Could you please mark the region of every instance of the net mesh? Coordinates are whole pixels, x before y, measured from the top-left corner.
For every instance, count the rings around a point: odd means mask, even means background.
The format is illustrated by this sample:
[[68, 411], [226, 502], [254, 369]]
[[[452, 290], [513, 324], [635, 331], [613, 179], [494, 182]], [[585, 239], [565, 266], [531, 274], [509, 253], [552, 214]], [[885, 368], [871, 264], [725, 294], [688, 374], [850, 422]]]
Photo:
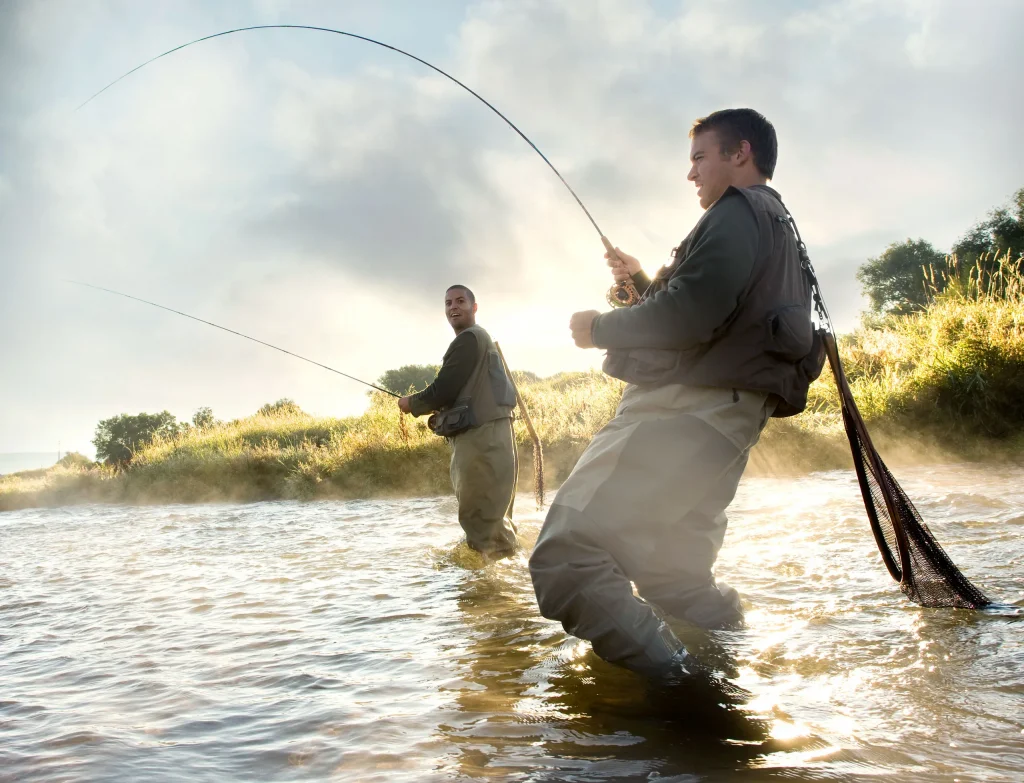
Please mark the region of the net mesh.
[[[925, 607], [950, 607], [976, 609], [994, 606], [988, 598], [962, 574], [937, 541], [906, 494], [884, 463], [874, 447], [866, 426], [857, 408], [840, 360], [832, 326], [806, 246], [792, 217], [788, 213], [778, 221], [791, 225], [800, 259], [821, 327], [817, 332], [838, 388], [844, 425], [850, 445], [860, 488], [874, 537], [887, 569], [902, 591], [909, 599]], [[813, 378], [822, 367], [820, 351]]]
[[851, 448], [859, 484], [873, 533], [887, 569], [909, 599], [925, 607], [948, 607], [980, 609], [991, 603], [985, 595], [963, 575], [937, 541], [908, 497], [875, 450], [855, 403], [840, 362], [833, 337], [829, 334], [826, 338], [826, 351], [840, 394], [844, 424]]

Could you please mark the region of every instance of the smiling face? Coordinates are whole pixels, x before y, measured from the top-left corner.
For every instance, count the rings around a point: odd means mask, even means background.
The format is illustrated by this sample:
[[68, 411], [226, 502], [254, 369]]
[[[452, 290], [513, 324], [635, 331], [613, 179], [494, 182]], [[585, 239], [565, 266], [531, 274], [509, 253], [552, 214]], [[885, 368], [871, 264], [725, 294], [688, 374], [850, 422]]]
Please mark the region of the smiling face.
[[448, 290], [445, 295], [445, 312], [449, 323], [457, 334], [468, 327], [475, 325], [475, 315], [477, 311], [477, 303], [473, 301], [466, 289], [455, 287]]
[[692, 165], [687, 178], [696, 184], [701, 207], [706, 210], [719, 199], [733, 182], [735, 163], [731, 155], [724, 153], [717, 133], [711, 129], [694, 135], [691, 142], [690, 158]]

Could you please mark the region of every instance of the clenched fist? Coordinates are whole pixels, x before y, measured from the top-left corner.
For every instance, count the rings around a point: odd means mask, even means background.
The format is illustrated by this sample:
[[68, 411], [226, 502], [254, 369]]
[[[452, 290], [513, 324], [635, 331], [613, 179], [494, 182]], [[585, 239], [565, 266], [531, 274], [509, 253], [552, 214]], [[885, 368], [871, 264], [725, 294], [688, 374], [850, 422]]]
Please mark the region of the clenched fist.
[[574, 313], [571, 317], [569, 324], [573, 339], [576, 345], [581, 348], [591, 348], [596, 347], [593, 342], [591, 334], [593, 322], [600, 313], [595, 310], [590, 310]]

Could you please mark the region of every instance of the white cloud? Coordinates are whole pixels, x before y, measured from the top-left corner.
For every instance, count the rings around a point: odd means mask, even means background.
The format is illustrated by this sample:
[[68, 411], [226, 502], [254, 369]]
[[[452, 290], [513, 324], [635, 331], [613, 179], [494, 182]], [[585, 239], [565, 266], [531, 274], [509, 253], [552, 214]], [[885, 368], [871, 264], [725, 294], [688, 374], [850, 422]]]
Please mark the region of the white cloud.
[[687, 174], [687, 131], [694, 118], [722, 106], [753, 105], [775, 122], [782, 147], [776, 181], [809, 243], [834, 317], [848, 329], [860, 305], [854, 269], [893, 240], [921, 236], [944, 247], [1024, 181], [1016, 138], [1024, 113], [1018, 100], [1024, 57], [1016, 40], [1024, 9], [1015, 3], [845, 1], [784, 6], [744, 0], [711, 4], [494, 0], [455, 7], [343, 5], [263, 0], [226, 7], [202, 3], [114, 4], [98, 1], [68, 6], [24, 2], [0, 9], [0, 326], [20, 339], [0, 344], [0, 363], [18, 379], [0, 392], [0, 451], [45, 448], [58, 439], [85, 444], [97, 419], [125, 410], [170, 408], [181, 416], [210, 403], [221, 416], [239, 415], [283, 395], [321, 413], [355, 411], [365, 398], [357, 385], [181, 318], [55, 284], [63, 274], [86, 278], [207, 317], [370, 380], [391, 366], [439, 360], [450, 336], [439, 306], [440, 291], [456, 278], [476, 288], [483, 314], [516, 366], [547, 372], [599, 364], [600, 355], [573, 350], [565, 325], [572, 310], [602, 306], [608, 278], [597, 236], [568, 193], [529, 147], [473, 98], [421, 65], [374, 47], [321, 33], [268, 31], [224, 37], [178, 52], [131, 76], [75, 115], [71, 108], [125, 68], [191, 37], [242, 24], [294, 21], [364, 32], [431, 59], [480, 92], [533, 139], [572, 185], [614, 242], [657, 268], [699, 215]]

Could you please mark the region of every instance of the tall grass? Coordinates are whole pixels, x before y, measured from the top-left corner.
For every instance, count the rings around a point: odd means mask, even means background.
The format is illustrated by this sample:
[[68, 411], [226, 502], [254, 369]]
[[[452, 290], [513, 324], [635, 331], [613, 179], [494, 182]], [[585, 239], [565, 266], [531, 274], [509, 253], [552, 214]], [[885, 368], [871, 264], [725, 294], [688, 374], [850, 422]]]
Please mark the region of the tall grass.
[[[928, 270], [933, 285], [931, 301], [923, 312], [885, 318], [840, 339], [840, 353], [858, 405], [867, 422], [884, 420], [906, 426], [949, 429], [948, 438], [983, 436], [1003, 438], [1019, 433], [1024, 425], [1024, 280], [1019, 261], [1007, 254], [992, 262], [985, 258], [963, 270], [955, 258], [948, 258], [943, 267]], [[812, 409], [823, 413], [837, 411], [838, 397], [834, 384], [816, 384], [811, 395]]]
[[[251, 417], [161, 440], [141, 450], [125, 470], [65, 466], [0, 478], [0, 509], [82, 502], [191, 502], [433, 495], [450, 493], [447, 444], [429, 432], [422, 420], [407, 420], [403, 428], [393, 398], [375, 393], [363, 415], [341, 419], [314, 417], [294, 410]], [[1018, 262], [1008, 257], [964, 270], [952, 259], [930, 273], [934, 286], [931, 304], [922, 312], [877, 320], [840, 339], [840, 354], [857, 403], [888, 462], [1019, 454], [1024, 428], [1024, 279]], [[521, 392], [544, 446], [547, 480], [556, 485], [564, 479], [595, 432], [614, 415], [624, 384], [599, 373], [566, 373], [521, 385]], [[771, 421], [751, 457], [751, 470], [763, 472], [798, 472], [850, 465], [850, 456], [842, 428], [835, 385], [827, 368], [810, 390], [808, 411], [799, 417]], [[521, 458], [520, 489], [527, 492], [532, 482], [532, 456], [524, 424], [515, 422]]]

